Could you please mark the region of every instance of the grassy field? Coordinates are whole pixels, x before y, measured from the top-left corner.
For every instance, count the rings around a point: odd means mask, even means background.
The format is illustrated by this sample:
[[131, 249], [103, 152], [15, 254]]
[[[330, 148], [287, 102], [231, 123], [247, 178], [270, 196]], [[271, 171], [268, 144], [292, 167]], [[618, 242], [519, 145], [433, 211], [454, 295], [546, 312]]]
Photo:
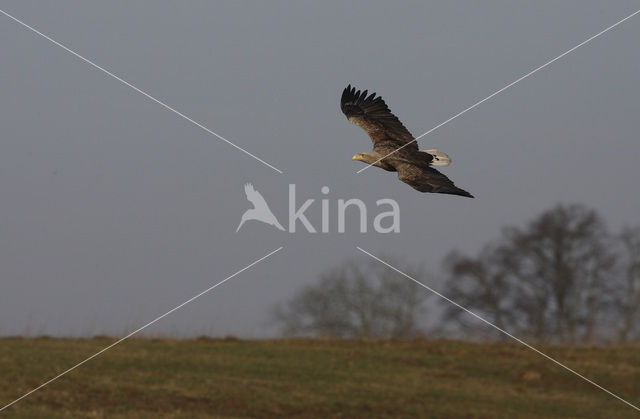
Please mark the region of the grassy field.
[[[480, 344], [451, 341], [386, 342], [380, 341], [199, 339], [195, 340], [132, 339], [122, 343], [2, 412], [0, 416], [24, 418], [91, 417], [129, 417], [144, 418], [167, 417], [363, 417], [522, 418], [545, 417], [598, 418], [635, 417], [638, 412], [526, 348], [506, 343]], [[85, 339], [32, 339], [0, 338], [0, 402], [2, 406], [114, 341], [108, 338]], [[640, 351], [638, 346], [604, 347], [545, 347], [546, 352], [634, 404], [640, 404]]]

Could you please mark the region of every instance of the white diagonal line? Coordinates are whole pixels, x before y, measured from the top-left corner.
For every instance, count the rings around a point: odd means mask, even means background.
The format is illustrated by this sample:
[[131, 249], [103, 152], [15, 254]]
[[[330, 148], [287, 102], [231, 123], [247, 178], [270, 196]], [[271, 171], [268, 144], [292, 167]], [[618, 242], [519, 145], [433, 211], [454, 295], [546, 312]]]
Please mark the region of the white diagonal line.
[[640, 10], [637, 11], [619, 21], [596, 34], [570, 49], [544, 64], [540, 66], [488, 96], [472, 105], [441, 123], [407, 143], [381, 158], [359, 170], [355, 173], [360, 173], [370, 167], [387, 157], [395, 153], [410, 144], [425, 136], [462, 115], [483, 103], [530, 76], [570, 53], [612, 29], [639, 13], [640, 13]]
[[490, 326], [528, 348], [558, 365], [579, 377], [638, 411], [640, 411], [640, 408], [636, 406], [610, 391], [560, 362], [544, 353], [520, 339], [471, 311], [426, 285], [370, 253], [357, 246], [355, 247], [362, 252], [381, 263], [407, 278], [433, 293], [450, 303], [466, 312]]
[[241, 273], [269, 257], [282, 249], [282, 246], [271, 252], [217, 283], [182, 303], [139, 328], [99, 351], [75, 365], [52, 378], [18, 398], [1, 408], [0, 407], [0, 412], [4, 410], [42, 388], [70, 372], [75, 369], [134, 335], [191, 302]]
[[210, 134], [220, 139], [251, 157], [281, 174], [284, 172], [277, 168], [220, 135], [203, 125], [199, 123], [172, 107], [140, 89], [116, 75], [55, 40], [15, 17], [0, 9], [0, 12], [9, 18], [42, 37], [68, 52], [85, 62], [141, 94], [151, 100], [195, 125]]

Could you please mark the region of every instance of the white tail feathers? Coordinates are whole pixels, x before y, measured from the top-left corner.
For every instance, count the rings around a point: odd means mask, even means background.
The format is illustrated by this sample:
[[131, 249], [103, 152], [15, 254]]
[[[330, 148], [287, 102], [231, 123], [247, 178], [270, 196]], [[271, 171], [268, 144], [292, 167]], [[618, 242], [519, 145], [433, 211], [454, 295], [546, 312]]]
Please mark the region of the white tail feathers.
[[445, 153], [441, 152], [434, 148], [435, 149], [421, 150], [433, 156], [433, 160], [430, 163], [431, 166], [448, 166], [451, 162], [451, 158]]

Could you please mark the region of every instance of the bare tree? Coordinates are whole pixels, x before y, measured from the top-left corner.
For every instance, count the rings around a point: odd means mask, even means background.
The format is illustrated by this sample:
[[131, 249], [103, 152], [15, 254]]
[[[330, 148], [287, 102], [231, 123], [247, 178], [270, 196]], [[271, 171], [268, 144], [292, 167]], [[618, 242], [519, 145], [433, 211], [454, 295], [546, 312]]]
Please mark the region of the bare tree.
[[[496, 259], [497, 251], [493, 245], [488, 245], [475, 257], [468, 257], [456, 251], [451, 252], [445, 259], [444, 264], [451, 278], [448, 282], [446, 294], [451, 299], [461, 305], [475, 312], [502, 329], [511, 325], [513, 321], [509, 297], [510, 288], [506, 282], [506, 276], [501, 266]], [[477, 323], [463, 311], [456, 307], [447, 306], [445, 313], [445, 320], [454, 320], [466, 333], [473, 329]], [[496, 332], [496, 337], [503, 339], [504, 335]]]
[[620, 240], [622, 245], [621, 266], [621, 279], [618, 291], [617, 306], [620, 312], [619, 333], [619, 338], [621, 342], [626, 342], [638, 339], [640, 332], [640, 228], [627, 228], [624, 228], [620, 236]]
[[[338, 338], [410, 338], [420, 334], [418, 317], [423, 311], [428, 294], [413, 282], [395, 273], [384, 266], [367, 260], [348, 260], [342, 265], [323, 274], [316, 285], [306, 287], [299, 292], [289, 301], [274, 308], [272, 317], [281, 327], [284, 335], [289, 336], [303, 335], [324, 336]], [[417, 278], [421, 276], [421, 271], [402, 266], [402, 270]]]
[[[463, 302], [491, 316], [496, 325], [542, 341], [546, 340], [570, 343], [592, 341], [596, 336], [596, 326], [611, 306], [613, 295], [611, 281], [616, 261], [605, 224], [596, 212], [581, 205], [559, 205], [537, 217], [523, 229], [514, 227], [505, 229], [499, 243], [488, 246], [475, 258], [454, 254], [448, 258], [445, 266], [449, 275], [449, 292]], [[461, 320], [460, 314], [449, 311], [449, 316]]]

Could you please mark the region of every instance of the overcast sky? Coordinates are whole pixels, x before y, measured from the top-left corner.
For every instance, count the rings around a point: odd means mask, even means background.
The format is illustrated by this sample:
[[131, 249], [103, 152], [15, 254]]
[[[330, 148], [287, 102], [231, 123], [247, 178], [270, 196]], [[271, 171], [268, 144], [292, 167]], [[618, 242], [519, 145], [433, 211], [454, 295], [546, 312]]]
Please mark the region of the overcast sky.
[[[640, 3], [629, 1], [492, 1], [402, 2], [284, 2], [0, 1], [0, 8], [284, 171], [281, 175], [0, 14], [0, 285], [0, 334], [40, 334], [63, 335], [122, 334], [140, 326], [282, 245], [283, 250], [149, 328], [150, 333], [264, 336], [274, 333], [265, 321], [269, 307], [316, 280], [319, 273], [350, 257], [358, 257], [357, 245], [376, 254], [390, 254], [438, 273], [442, 257], [453, 248], [475, 253], [506, 224], [520, 224], [558, 202], [581, 202], [599, 211], [614, 230], [625, 224], [640, 225], [638, 110], [640, 106], [640, 16], [635, 17], [420, 140], [423, 148], [436, 147], [452, 156], [453, 164], [442, 171], [477, 199], [420, 193], [397, 181], [396, 175], [373, 167], [357, 175], [362, 163], [350, 161], [353, 154], [371, 150], [366, 134], [343, 117], [337, 101], [347, 83], [379, 93], [415, 136], [424, 132], [635, 11]], [[321, 186], [330, 187], [330, 234], [287, 233], [253, 221], [235, 233], [241, 214], [248, 208], [243, 183], [252, 181], [284, 225], [288, 215], [288, 183], [296, 183], [298, 200], [316, 198], [308, 216], [319, 227]], [[361, 198], [368, 206], [370, 227], [379, 198], [393, 198], [400, 204], [400, 234], [358, 233], [357, 219], [349, 219], [345, 235], [336, 232], [338, 198]]]

